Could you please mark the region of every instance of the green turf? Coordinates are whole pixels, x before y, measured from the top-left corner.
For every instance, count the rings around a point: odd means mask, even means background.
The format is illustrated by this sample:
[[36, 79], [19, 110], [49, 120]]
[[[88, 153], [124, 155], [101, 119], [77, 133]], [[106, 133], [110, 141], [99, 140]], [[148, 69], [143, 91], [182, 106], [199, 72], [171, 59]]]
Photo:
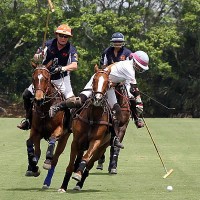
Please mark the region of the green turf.
[[[22, 119], [14, 119], [0, 118], [0, 160], [1, 164], [0, 187], [0, 200], [8, 200], [12, 199], [19, 200], [33, 200], [37, 199], [42, 200], [58, 200], [63, 199], [72, 200], [88, 200], [92, 199], [111, 200], [121, 200], [119, 199], [129, 200], [199, 200], [200, 182], [200, 119], [146, 119], [147, 124], [157, 146], [163, 160], [166, 166], [167, 170], [174, 169], [173, 174], [166, 179], [161, 178], [165, 172], [148, 133], [145, 128], [140, 129], [136, 129], [132, 121], [129, 125], [126, 135], [123, 142], [125, 149], [121, 151], [117, 175], [108, 175], [107, 171], [108, 159], [108, 149], [106, 153], [107, 158], [103, 171], [99, 171], [93, 168], [81, 192], [75, 192], [71, 189], [76, 185], [74, 180], [70, 181], [67, 193], [60, 194], [56, 191], [60, 187], [69, 158], [69, 149], [70, 139], [64, 153], [62, 154], [56, 169], [52, 182], [51, 188], [45, 191], [41, 190], [43, 182], [47, 172], [41, 168], [45, 157], [45, 152], [47, 145], [46, 141], [42, 140], [42, 155], [39, 164], [41, 170], [41, 174], [38, 178], [26, 177], [24, 175], [27, 167], [26, 142], [29, 132], [17, 130], [16, 126]], [[174, 189], [171, 193], [165, 189], [168, 185], [172, 185]]]

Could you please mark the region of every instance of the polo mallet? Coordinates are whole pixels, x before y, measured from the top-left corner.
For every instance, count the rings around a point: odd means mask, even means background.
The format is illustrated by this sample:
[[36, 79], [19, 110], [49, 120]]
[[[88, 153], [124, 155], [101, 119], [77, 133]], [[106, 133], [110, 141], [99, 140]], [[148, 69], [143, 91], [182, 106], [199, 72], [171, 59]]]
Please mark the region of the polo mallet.
[[173, 107], [168, 107], [166, 106], [160, 102], [156, 100], [148, 95], [140, 91], [140, 93], [144, 95], [157, 103], [165, 108], [169, 110], [175, 110], [175, 108]]
[[168, 177], [170, 174], [171, 176], [171, 174], [173, 171], [173, 169], [171, 169], [168, 171], [162, 159], [157, 147], [151, 133], [150, 132], [149, 128], [148, 127], [146, 122], [142, 116], [142, 118], [143, 120], [146, 128], [149, 134], [154, 146], [159, 157], [163, 167], [166, 173], [163, 177], [164, 179]]
[[48, 3], [52, 13], [53, 12], [55, 11], [53, 4], [51, 0], [48, 0]]
[[51, 0], [48, 0], [49, 7], [47, 11], [47, 17], [46, 22], [44, 35], [42, 49], [44, 49], [45, 45], [47, 32], [49, 21], [50, 14], [49, 11], [50, 9], [52, 13], [53, 12], [55, 11], [53, 4]]

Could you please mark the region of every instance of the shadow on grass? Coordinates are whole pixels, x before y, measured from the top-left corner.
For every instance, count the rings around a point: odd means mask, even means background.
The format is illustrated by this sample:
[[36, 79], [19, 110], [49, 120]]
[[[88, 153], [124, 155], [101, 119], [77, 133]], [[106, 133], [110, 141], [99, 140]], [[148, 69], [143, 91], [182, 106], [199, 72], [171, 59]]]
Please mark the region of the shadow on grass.
[[[42, 192], [40, 191], [45, 192], [49, 191], [48, 192], [56, 193], [54, 192], [59, 193], [58, 190], [58, 188], [51, 188], [47, 189], [37, 188], [13, 188], [11, 189], [4, 189], [7, 191], [12, 191], [10, 192], [16, 191], [20, 192], [29, 191]], [[68, 193], [72, 194], [75, 193], [73, 194], [80, 193], [87, 193], [85, 192], [89, 193], [102, 192], [102, 190], [98, 190], [90, 189], [86, 190], [82, 189], [81, 191], [73, 190], [74, 189], [69, 189], [65, 192]], [[61, 192], [60, 194], [62, 194]]]
[[116, 176], [118, 174], [113, 174], [106, 172], [93, 172], [89, 174], [92, 175], [97, 175], [100, 176], [98, 175], [111, 176]]

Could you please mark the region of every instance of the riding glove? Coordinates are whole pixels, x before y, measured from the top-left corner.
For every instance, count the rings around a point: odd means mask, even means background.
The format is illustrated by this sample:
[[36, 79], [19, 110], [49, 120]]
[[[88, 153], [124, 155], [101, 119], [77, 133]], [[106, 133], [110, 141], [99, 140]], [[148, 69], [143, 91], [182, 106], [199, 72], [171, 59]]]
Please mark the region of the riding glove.
[[59, 65], [55, 68], [54, 72], [64, 72], [65, 70], [63, 66]]
[[136, 109], [138, 113], [138, 114], [142, 114], [143, 110], [143, 104], [141, 99], [140, 96], [137, 96], [135, 100], [136, 102]]

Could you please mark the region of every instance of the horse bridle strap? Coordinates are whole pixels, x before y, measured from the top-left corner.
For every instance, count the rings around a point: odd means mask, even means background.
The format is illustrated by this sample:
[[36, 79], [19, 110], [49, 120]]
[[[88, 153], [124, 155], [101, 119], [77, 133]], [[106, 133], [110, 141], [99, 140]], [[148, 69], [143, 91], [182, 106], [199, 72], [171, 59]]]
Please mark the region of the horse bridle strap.
[[[46, 70], [49, 74], [49, 70], [44, 66], [40, 66], [36, 67], [34, 71], [39, 70]], [[45, 92], [42, 88], [38, 87], [39, 88], [34, 88], [34, 91], [40, 90], [44, 93], [46, 94], [49, 88], [49, 85], [46, 90]], [[49, 82], [48, 77], [43, 77], [48, 80], [48, 83], [50, 83], [50, 80]]]
[[91, 121], [90, 119], [90, 121], [84, 118], [77, 114], [75, 118], [78, 118], [82, 121], [90, 125], [96, 125], [94, 124], [99, 125], [105, 125], [112, 126], [112, 124], [108, 122], [104, 121]]

